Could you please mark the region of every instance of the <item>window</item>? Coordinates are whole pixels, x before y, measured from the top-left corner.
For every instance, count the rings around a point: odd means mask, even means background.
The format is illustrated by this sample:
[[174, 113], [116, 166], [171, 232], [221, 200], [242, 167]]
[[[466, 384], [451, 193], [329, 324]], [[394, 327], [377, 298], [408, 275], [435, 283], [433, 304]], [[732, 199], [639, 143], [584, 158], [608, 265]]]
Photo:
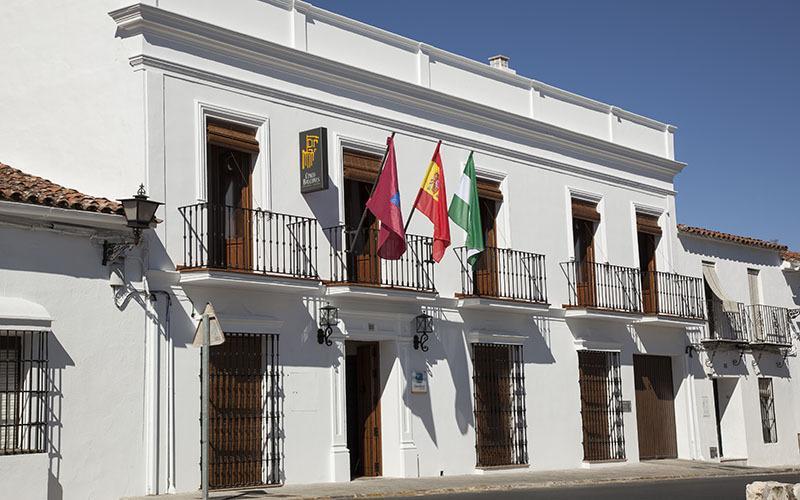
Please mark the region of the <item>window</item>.
[[581, 402], [581, 412], [583, 427], [583, 438], [584, 460], [593, 461], [624, 460], [625, 456], [619, 352], [595, 351], [587, 351], [578, 352], [579, 366], [579, 379]]
[[772, 379], [768, 378], [758, 378], [759, 388], [759, 393], [761, 413], [763, 439], [764, 443], [777, 443], [777, 432], [774, 405], [774, 400]]
[[47, 333], [39, 331], [26, 331], [0, 330], [0, 455], [8, 454], [37, 453], [45, 451], [47, 415], [47, 403], [49, 383], [47, 371]]

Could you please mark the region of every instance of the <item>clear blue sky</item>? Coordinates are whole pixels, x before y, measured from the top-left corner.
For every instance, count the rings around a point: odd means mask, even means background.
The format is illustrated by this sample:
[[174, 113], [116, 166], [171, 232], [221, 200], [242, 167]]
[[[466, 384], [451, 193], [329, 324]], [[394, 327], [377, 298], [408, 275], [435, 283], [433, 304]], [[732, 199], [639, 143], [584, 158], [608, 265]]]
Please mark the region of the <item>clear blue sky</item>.
[[663, 2], [636, 0], [563, 0], [557, 1], [513, 0], [500, 2], [441, 0], [310, 0], [314, 5], [480, 61], [499, 52], [511, 57], [511, 65], [520, 74], [678, 126], [675, 158], [689, 164], [676, 179], [678, 222], [771, 240], [776, 239], [800, 251], [800, 38], [800, 0], [678, 0]]

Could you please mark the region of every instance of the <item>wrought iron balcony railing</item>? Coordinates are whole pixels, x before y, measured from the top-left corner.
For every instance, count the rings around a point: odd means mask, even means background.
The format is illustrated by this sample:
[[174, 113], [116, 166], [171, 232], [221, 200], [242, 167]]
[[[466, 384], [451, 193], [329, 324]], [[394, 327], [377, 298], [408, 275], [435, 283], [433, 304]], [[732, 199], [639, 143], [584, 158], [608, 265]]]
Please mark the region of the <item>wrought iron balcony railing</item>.
[[642, 272], [642, 291], [643, 305], [645, 314], [654, 314], [670, 316], [681, 318], [701, 320], [705, 318], [704, 295], [704, 284], [701, 278], [657, 271]]
[[715, 298], [711, 298], [707, 301], [708, 313], [708, 337], [703, 340], [714, 341], [729, 342], [745, 344], [749, 342], [745, 309], [743, 304], [739, 303], [736, 311], [725, 311], [721, 301]]
[[324, 233], [330, 244], [330, 283], [347, 283], [380, 287], [406, 289], [427, 292], [434, 292], [434, 261], [432, 260], [433, 238], [406, 233], [407, 250], [399, 260], [384, 260], [377, 255], [378, 237], [379, 231], [371, 228], [362, 229], [358, 232], [341, 225], [324, 229]]
[[184, 222], [183, 227], [184, 269], [201, 268], [258, 273], [310, 279], [318, 279], [318, 223], [316, 219], [267, 211], [203, 203], [178, 208]]
[[642, 313], [642, 281], [639, 269], [592, 262], [569, 261], [561, 263], [561, 268], [567, 278], [569, 289], [569, 301], [566, 307], [575, 308], [593, 308], [619, 312]]
[[763, 344], [779, 346], [792, 346], [789, 310], [783, 307], [770, 306], [758, 304], [754, 305], [743, 306], [746, 313], [747, 328], [750, 342], [754, 344]]
[[488, 247], [480, 253], [474, 267], [467, 262], [467, 247], [458, 247], [454, 250], [461, 264], [461, 283], [463, 296], [496, 298], [537, 303], [547, 303], [545, 260], [543, 255], [509, 249]]

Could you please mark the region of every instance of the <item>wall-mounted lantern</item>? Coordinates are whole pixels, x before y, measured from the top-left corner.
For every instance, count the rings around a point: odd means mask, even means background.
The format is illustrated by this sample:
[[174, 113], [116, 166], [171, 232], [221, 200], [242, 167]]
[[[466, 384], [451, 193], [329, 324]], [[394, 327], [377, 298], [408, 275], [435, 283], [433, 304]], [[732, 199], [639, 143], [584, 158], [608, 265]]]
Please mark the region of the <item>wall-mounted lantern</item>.
[[332, 346], [332, 342], [330, 339], [333, 329], [338, 323], [338, 307], [332, 306], [328, 303], [327, 305], [320, 308], [319, 328], [317, 334], [317, 340], [319, 344], [324, 344], [328, 346]]
[[103, 255], [102, 264], [105, 265], [116, 260], [124, 252], [133, 246], [137, 245], [141, 238], [142, 230], [151, 227], [155, 220], [155, 213], [159, 206], [164, 203], [150, 200], [147, 195], [143, 184], [140, 184], [137, 194], [131, 198], [119, 200], [123, 207], [125, 217], [127, 226], [133, 229], [133, 244], [127, 243], [118, 243], [105, 241], [103, 245]]
[[416, 329], [416, 333], [413, 338], [413, 346], [415, 350], [421, 350], [424, 352], [428, 352], [428, 347], [426, 344], [429, 339], [429, 334], [433, 333], [433, 317], [425, 313], [423, 313], [415, 317]]

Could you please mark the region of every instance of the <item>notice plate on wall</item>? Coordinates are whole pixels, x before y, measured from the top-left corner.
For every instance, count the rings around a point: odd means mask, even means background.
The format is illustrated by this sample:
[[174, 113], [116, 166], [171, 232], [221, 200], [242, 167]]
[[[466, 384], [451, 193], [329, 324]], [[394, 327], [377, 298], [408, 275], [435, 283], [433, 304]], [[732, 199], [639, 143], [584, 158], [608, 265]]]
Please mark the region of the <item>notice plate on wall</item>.
[[622, 411], [626, 413], [630, 413], [632, 410], [632, 405], [630, 400], [622, 400], [621, 403]]
[[413, 372], [411, 380], [411, 393], [428, 393], [428, 387], [427, 374], [424, 372]]

